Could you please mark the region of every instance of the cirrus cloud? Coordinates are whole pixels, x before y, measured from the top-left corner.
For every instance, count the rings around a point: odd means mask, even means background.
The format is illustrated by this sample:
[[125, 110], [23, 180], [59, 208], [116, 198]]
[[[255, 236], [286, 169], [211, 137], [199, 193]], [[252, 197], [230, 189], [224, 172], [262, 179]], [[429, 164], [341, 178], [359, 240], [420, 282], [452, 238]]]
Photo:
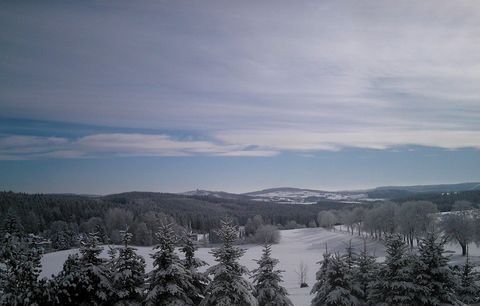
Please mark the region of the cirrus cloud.
[[272, 156], [285, 152], [295, 152], [301, 154], [306, 152], [331, 151], [337, 151], [346, 148], [385, 149], [403, 146], [421, 146], [448, 149], [475, 148], [480, 150], [480, 132], [474, 131], [363, 131], [337, 132], [313, 132], [284, 129], [277, 129], [269, 131], [237, 130], [214, 133], [212, 141], [187, 139], [181, 140], [164, 134], [116, 133], [93, 134], [75, 139], [56, 137], [24, 136], [13, 135], [0, 137], [0, 160], [52, 158], [82, 158], [144, 156], [212, 156], [235, 157], [265, 157]]

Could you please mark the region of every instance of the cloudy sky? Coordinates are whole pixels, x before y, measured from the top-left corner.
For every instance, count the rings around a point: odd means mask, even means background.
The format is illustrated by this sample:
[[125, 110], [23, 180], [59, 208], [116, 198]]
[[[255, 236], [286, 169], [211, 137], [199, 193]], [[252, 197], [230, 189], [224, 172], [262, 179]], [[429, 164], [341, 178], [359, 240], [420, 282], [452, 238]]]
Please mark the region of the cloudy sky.
[[127, 190], [182, 191], [198, 188], [238, 192], [270, 187], [289, 186], [336, 190], [395, 184], [418, 184], [480, 181], [480, 3], [476, 1], [389, 1], [379, 0], [354, 1], [182, 1], [6, 1], [0, 3], [0, 189], [33, 192], [71, 192], [103, 194]]

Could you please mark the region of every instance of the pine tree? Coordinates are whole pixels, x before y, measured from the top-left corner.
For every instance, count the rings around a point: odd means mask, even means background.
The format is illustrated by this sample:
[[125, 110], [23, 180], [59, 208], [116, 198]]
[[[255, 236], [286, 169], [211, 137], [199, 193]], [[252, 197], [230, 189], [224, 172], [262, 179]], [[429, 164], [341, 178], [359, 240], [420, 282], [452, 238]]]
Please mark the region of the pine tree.
[[161, 225], [159, 230], [156, 234], [159, 244], [153, 248], [157, 250], [152, 256], [154, 268], [150, 274], [148, 280], [149, 287], [146, 302], [147, 305], [194, 305], [194, 301], [189, 297], [189, 293], [195, 290], [190, 272], [185, 267], [175, 251], [175, 245], [179, 239], [174, 232], [172, 224]]
[[457, 287], [457, 297], [464, 303], [469, 304], [467, 305], [478, 303], [480, 300], [480, 286], [478, 285], [479, 277], [477, 272], [475, 272], [474, 267], [470, 262], [468, 252], [465, 264], [461, 268], [458, 274], [459, 283]]
[[316, 282], [313, 286], [311, 291], [310, 294], [314, 294], [315, 293], [316, 295], [312, 301], [312, 305], [316, 305], [320, 303], [321, 298], [317, 298], [317, 296], [325, 296], [324, 289], [326, 287], [327, 277], [327, 271], [330, 261], [331, 257], [331, 253], [330, 253], [326, 250], [324, 254], [323, 255], [323, 260], [319, 262], [316, 263], [320, 264], [320, 268], [316, 273]]
[[116, 294], [116, 305], [141, 305], [143, 297], [143, 289], [145, 273], [145, 259], [135, 253], [136, 249], [129, 246], [132, 236], [133, 235], [126, 230], [121, 232], [124, 247], [118, 249], [119, 254], [118, 257], [113, 259], [112, 272], [112, 278], [113, 284]]
[[236, 232], [231, 220], [221, 220], [221, 228], [217, 233], [224, 243], [220, 248], [212, 250], [211, 253], [215, 258], [218, 263], [206, 270], [208, 275], [213, 275], [213, 279], [206, 289], [206, 296], [200, 305], [207, 306], [227, 306], [231, 305], [242, 306], [257, 306], [258, 302], [252, 293], [253, 287], [242, 275], [248, 272], [247, 268], [239, 264], [239, 260], [243, 255], [245, 251], [232, 245], [236, 238]]
[[55, 279], [58, 293], [57, 296], [60, 305], [68, 304], [109, 305], [113, 303], [114, 295], [113, 287], [110, 280], [111, 276], [107, 264], [106, 260], [99, 257], [102, 249], [98, 244], [98, 237], [96, 233], [90, 233], [81, 243], [80, 252], [81, 256], [76, 255], [70, 255], [64, 264], [63, 269]]
[[286, 289], [279, 284], [283, 281], [281, 276], [282, 270], [273, 270], [278, 263], [278, 259], [271, 258], [271, 245], [265, 243], [261, 259], [257, 261], [259, 267], [251, 272], [254, 274], [252, 275], [254, 286], [254, 296], [257, 298], [259, 306], [294, 306], [288, 297], [288, 293]]
[[345, 256], [341, 256], [337, 253], [333, 256], [327, 253], [325, 253], [320, 269], [317, 273], [317, 281], [313, 287], [311, 293], [312, 294], [316, 294], [311, 303], [312, 306], [319, 306], [323, 305], [328, 306], [355, 305], [360, 305], [360, 301], [357, 296], [358, 292], [353, 281], [353, 276], [350, 271], [350, 269]]
[[24, 232], [24, 230], [23, 226], [17, 217], [13, 210], [9, 209], [2, 223], [0, 230], [0, 238], [4, 238], [5, 235], [8, 234], [15, 236], [22, 236]]
[[12, 227], [7, 230], [11, 230], [13, 234], [5, 231], [0, 250], [0, 265], [1, 269], [0, 284], [0, 305], [40, 305], [40, 301], [49, 302], [47, 284], [45, 280], [39, 281], [38, 278], [41, 271], [41, 266], [40, 261], [43, 251], [36, 243], [33, 238], [22, 235]]
[[460, 304], [455, 295], [455, 286], [454, 275], [448, 264], [448, 258], [444, 254], [444, 245], [447, 240], [441, 239], [437, 234], [429, 232], [419, 243], [419, 258], [417, 266], [415, 270], [415, 276], [416, 282], [419, 287], [416, 296], [416, 305], [441, 305], [443, 304], [454, 305]]
[[378, 280], [373, 283], [369, 298], [369, 302], [375, 305], [415, 305], [415, 297], [419, 289], [414, 280], [413, 264], [416, 260], [414, 256], [407, 253], [407, 247], [401, 236], [397, 234], [387, 236], [386, 242], [386, 257], [385, 261], [381, 267], [378, 276]]
[[209, 281], [208, 277], [205, 274], [198, 271], [198, 267], [199, 268], [208, 264], [200, 259], [195, 257], [196, 248], [192, 240], [186, 236], [184, 239], [184, 244], [181, 250], [184, 254], [185, 258], [182, 262], [185, 267], [190, 273], [192, 277], [192, 283], [195, 289], [194, 291], [188, 292], [190, 298], [191, 298], [195, 305], [198, 305], [204, 297], [206, 287]]
[[356, 265], [354, 268], [353, 275], [354, 281], [360, 292], [359, 297], [362, 303], [365, 304], [367, 303], [370, 290], [370, 288], [375, 280], [376, 276], [378, 272], [378, 265], [374, 256], [369, 255], [367, 249], [366, 245], [366, 241], [364, 241], [364, 247], [362, 251], [359, 255], [356, 260]]
[[59, 305], [69, 305], [78, 303], [79, 305], [82, 300], [86, 299], [85, 295], [87, 295], [82, 288], [88, 287], [88, 281], [82, 273], [82, 265], [78, 254], [71, 254], [64, 263], [62, 270], [59, 274], [54, 277], [54, 281], [56, 289], [56, 299]]
[[356, 254], [351, 242], [351, 240], [350, 240], [345, 249], [345, 253], [343, 256], [345, 262], [347, 266], [349, 271], [353, 270], [354, 266], [356, 262], [357, 254]]

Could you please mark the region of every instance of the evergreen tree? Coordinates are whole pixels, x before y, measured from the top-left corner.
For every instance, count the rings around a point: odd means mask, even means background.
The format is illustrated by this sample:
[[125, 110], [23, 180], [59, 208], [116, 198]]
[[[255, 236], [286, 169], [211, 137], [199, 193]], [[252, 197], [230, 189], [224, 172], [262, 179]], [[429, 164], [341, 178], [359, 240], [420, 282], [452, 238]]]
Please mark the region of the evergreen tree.
[[2, 238], [3, 239], [6, 234], [9, 234], [13, 236], [22, 236], [24, 232], [24, 229], [20, 221], [12, 209], [9, 209], [5, 217], [2, 222], [2, 224], [0, 228], [0, 238]]
[[458, 272], [458, 277], [459, 283], [457, 287], [457, 295], [460, 300], [464, 303], [469, 304], [474, 304], [480, 302], [480, 287], [478, 284], [479, 279], [478, 274], [474, 269], [474, 266], [470, 262], [468, 252], [465, 264], [461, 268]]
[[345, 262], [349, 271], [353, 270], [354, 266], [356, 262], [357, 254], [356, 254], [351, 242], [351, 240], [350, 240], [345, 249], [345, 253], [343, 256]]
[[[323, 260], [319, 262], [316, 264], [320, 264], [320, 268], [316, 273], [316, 282], [313, 286], [311, 291], [310, 294], [314, 294], [321, 296], [325, 295], [324, 294], [324, 289], [326, 285], [327, 279], [326, 275], [329, 263], [331, 258], [331, 254], [326, 250], [324, 254], [323, 255]], [[312, 301], [312, 305], [316, 305], [316, 304], [320, 303], [316, 296]]]
[[349, 257], [341, 256], [337, 253], [333, 256], [327, 253], [325, 253], [320, 269], [317, 273], [317, 281], [313, 287], [311, 293], [312, 294], [316, 294], [311, 303], [312, 306], [319, 306], [323, 305], [328, 306], [355, 305], [360, 305], [360, 301], [357, 296], [358, 294], [358, 290], [355, 285], [349, 266], [346, 260]]
[[146, 305], [195, 305], [189, 295], [190, 292], [195, 291], [195, 287], [192, 283], [192, 276], [175, 252], [175, 248], [178, 238], [173, 229], [172, 224], [166, 224], [160, 226], [159, 230], [156, 234], [159, 244], [153, 248], [158, 250], [152, 255], [154, 268], [148, 279], [149, 290], [146, 299]]
[[72, 229], [70, 225], [63, 221], [55, 221], [50, 225], [50, 229], [48, 230], [47, 234], [50, 239], [52, 248], [59, 250], [66, 250], [75, 244], [75, 234]]
[[370, 288], [375, 280], [378, 272], [378, 265], [374, 256], [369, 255], [367, 249], [366, 245], [366, 241], [364, 241], [364, 247], [362, 251], [359, 255], [356, 260], [356, 265], [353, 273], [354, 281], [359, 289], [360, 293], [359, 297], [363, 304], [367, 304], [369, 294], [370, 292]]
[[60, 305], [75, 304], [80, 305], [84, 304], [89, 305], [112, 305], [114, 297], [114, 291], [110, 280], [111, 276], [108, 269], [106, 260], [99, 257], [100, 253], [102, 252], [102, 248], [98, 246], [98, 236], [94, 233], [90, 233], [81, 243], [80, 252], [81, 256], [76, 255], [70, 255], [64, 264], [63, 269], [55, 279], [58, 293], [57, 298]]
[[218, 263], [207, 270], [207, 275], [213, 275], [213, 279], [206, 289], [206, 296], [200, 305], [207, 306], [226, 306], [230, 305], [243, 306], [255, 306], [259, 304], [252, 293], [252, 286], [242, 275], [248, 272], [247, 268], [239, 264], [239, 260], [243, 255], [245, 251], [233, 245], [233, 243], [237, 237], [235, 228], [232, 224], [231, 219], [221, 220], [221, 229], [217, 232], [224, 244], [219, 248], [212, 250], [211, 253], [215, 258]]
[[121, 232], [124, 247], [118, 249], [119, 254], [117, 258], [113, 259], [112, 274], [112, 279], [117, 298], [116, 299], [116, 305], [140, 305], [143, 298], [143, 289], [145, 273], [145, 260], [140, 256], [135, 253], [136, 249], [129, 246], [132, 236], [133, 235], [126, 230]]
[[261, 259], [257, 261], [258, 265], [257, 269], [253, 270], [254, 296], [257, 298], [259, 306], [294, 306], [288, 297], [288, 293], [286, 289], [279, 284], [283, 281], [281, 276], [282, 270], [273, 270], [279, 261], [277, 259], [271, 258], [271, 245], [265, 243]]
[[[13, 226], [7, 230], [12, 230], [13, 234], [5, 231], [3, 239], [1, 239], [0, 256], [0, 305], [46, 305], [40, 303], [50, 303], [49, 297], [48, 282], [45, 280], [39, 281], [38, 278], [41, 271], [41, 266], [40, 261], [43, 251], [36, 243], [33, 238], [24, 236], [19, 234]], [[13, 224], [16, 222], [9, 223], [15, 219], [11, 218], [8, 224]]]
[[208, 277], [205, 274], [198, 271], [198, 267], [199, 268], [208, 264], [200, 259], [195, 257], [196, 248], [192, 240], [187, 236], [184, 239], [184, 244], [181, 250], [185, 256], [183, 263], [185, 267], [190, 273], [192, 277], [192, 283], [195, 289], [194, 291], [188, 292], [190, 298], [191, 298], [195, 305], [198, 305], [204, 297], [206, 287], [209, 281]]
[[373, 283], [369, 298], [369, 302], [375, 305], [415, 305], [415, 297], [419, 289], [414, 280], [413, 262], [416, 260], [414, 256], [407, 253], [407, 247], [403, 240], [401, 235], [395, 234], [387, 236], [386, 242], [386, 259], [380, 269], [378, 279]]
[[455, 305], [460, 304], [455, 295], [455, 284], [454, 275], [448, 264], [448, 258], [444, 254], [444, 246], [446, 240], [439, 238], [437, 234], [430, 232], [419, 242], [419, 252], [418, 263], [415, 272], [416, 282], [419, 286], [416, 297], [415, 305], [443, 305], [441, 304]]

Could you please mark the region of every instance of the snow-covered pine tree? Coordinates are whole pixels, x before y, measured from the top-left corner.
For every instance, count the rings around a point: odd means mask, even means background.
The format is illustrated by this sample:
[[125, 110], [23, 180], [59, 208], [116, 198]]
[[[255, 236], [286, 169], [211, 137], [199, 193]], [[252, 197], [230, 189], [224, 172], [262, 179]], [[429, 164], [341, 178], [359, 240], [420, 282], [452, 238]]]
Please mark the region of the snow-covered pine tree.
[[111, 275], [106, 263], [108, 262], [99, 256], [103, 249], [103, 248], [98, 245], [100, 239], [97, 233], [90, 233], [80, 244], [80, 252], [81, 256], [80, 259], [82, 266], [82, 271], [89, 281], [88, 287], [84, 288], [92, 295], [91, 299], [93, 304], [105, 305], [110, 303], [114, 295], [113, 287], [111, 281]]
[[350, 239], [345, 249], [345, 253], [343, 256], [343, 258], [349, 270], [351, 270], [353, 269], [356, 262], [357, 254], [356, 254], [353, 246], [351, 241]]
[[279, 284], [282, 282], [282, 270], [274, 270], [279, 261], [276, 259], [271, 257], [271, 244], [265, 244], [263, 250], [262, 256], [260, 260], [257, 260], [258, 268], [252, 271], [253, 275], [252, 275], [254, 287], [254, 295], [257, 299], [259, 306], [294, 306], [288, 297], [288, 292], [284, 287]]
[[325, 291], [327, 279], [326, 274], [331, 257], [331, 253], [330, 253], [326, 250], [324, 254], [323, 255], [323, 260], [319, 262], [316, 263], [321, 265], [319, 269], [316, 273], [316, 282], [313, 286], [311, 291], [310, 294], [316, 294], [316, 295], [313, 299], [311, 304], [313, 305], [317, 305], [322, 302], [320, 302], [321, 298], [325, 295], [326, 295]]
[[341, 306], [360, 305], [360, 301], [357, 296], [358, 295], [358, 291], [355, 287], [352, 274], [349, 270], [349, 267], [344, 257], [337, 253], [332, 256], [326, 252], [320, 268], [320, 269], [317, 273], [317, 283], [313, 286], [311, 294], [316, 294], [311, 303], [312, 306]]
[[145, 262], [144, 258], [138, 255], [135, 248], [132, 248], [129, 244], [133, 235], [126, 230], [120, 231], [124, 245], [123, 248], [118, 248], [118, 257], [113, 259], [112, 272], [112, 280], [116, 295], [116, 301], [115, 305], [141, 305], [143, 298], [143, 289], [145, 274]]
[[415, 276], [416, 284], [421, 288], [416, 292], [415, 305], [458, 305], [460, 301], [456, 298], [455, 291], [455, 283], [453, 271], [448, 265], [448, 258], [444, 254], [444, 245], [447, 241], [433, 232], [429, 232], [426, 236], [420, 240], [418, 248], [418, 263], [415, 270]]
[[474, 270], [474, 266], [470, 262], [468, 252], [465, 264], [461, 268], [458, 272], [457, 278], [459, 282], [457, 286], [457, 297], [464, 303], [469, 305], [477, 303], [480, 301], [480, 286], [477, 284], [480, 279], [478, 273]]
[[375, 280], [378, 272], [379, 267], [376, 261], [375, 257], [369, 254], [366, 245], [366, 240], [364, 240], [364, 245], [363, 249], [358, 256], [356, 260], [356, 264], [353, 270], [353, 276], [355, 284], [359, 288], [360, 292], [359, 298], [363, 304], [367, 304], [369, 294], [371, 286]]
[[[5, 231], [2, 239], [0, 239], [1, 243], [0, 252], [0, 287], [0, 305], [40, 305], [39, 301], [48, 302], [53, 302], [48, 298], [49, 292], [46, 280], [39, 281], [38, 279], [41, 269], [40, 261], [43, 251], [36, 243], [34, 239], [23, 235], [13, 227], [4, 227]], [[13, 219], [9, 220], [10, 225], [16, 222], [10, 223]], [[6, 232], [8, 230], [12, 231], [13, 233]]]
[[200, 259], [195, 257], [196, 248], [192, 240], [188, 236], [184, 237], [184, 242], [183, 246], [181, 250], [184, 254], [185, 258], [182, 262], [185, 267], [190, 273], [192, 277], [192, 283], [195, 289], [192, 291], [187, 293], [194, 303], [196, 305], [198, 305], [204, 297], [205, 293], [206, 286], [208, 285], [209, 279], [205, 274], [198, 271], [198, 268], [207, 265], [207, 263]]
[[221, 247], [212, 250], [211, 253], [215, 258], [218, 263], [206, 270], [208, 275], [213, 275], [213, 279], [206, 288], [206, 296], [200, 305], [205, 306], [228, 306], [232, 305], [241, 306], [257, 306], [258, 302], [252, 293], [253, 287], [242, 275], [248, 272], [247, 268], [239, 264], [239, 260], [243, 255], [245, 251], [233, 245], [237, 235], [235, 228], [231, 219], [221, 220], [221, 228], [217, 232], [218, 236], [222, 239], [223, 243]]
[[54, 277], [56, 299], [59, 305], [67, 305], [80, 304], [81, 301], [86, 299], [83, 288], [88, 286], [88, 281], [82, 273], [82, 265], [78, 254], [70, 254], [63, 265], [62, 271]]
[[159, 244], [153, 248], [157, 250], [152, 256], [154, 268], [150, 273], [148, 280], [148, 292], [146, 298], [146, 305], [195, 305], [188, 294], [196, 289], [192, 283], [192, 277], [188, 269], [186, 269], [179, 257], [175, 252], [175, 248], [178, 238], [173, 229], [172, 224], [165, 224], [160, 226], [159, 231], [155, 234]]
[[56, 277], [57, 297], [60, 305], [74, 304], [79, 305], [113, 305], [114, 295], [113, 287], [110, 280], [111, 278], [110, 272], [106, 264], [106, 260], [99, 257], [102, 249], [98, 244], [98, 237], [96, 233], [90, 233], [81, 243], [80, 252], [81, 256], [71, 254], [64, 264], [63, 269]]
[[373, 284], [368, 300], [372, 305], [414, 305], [415, 297], [420, 289], [414, 282], [414, 277], [413, 264], [416, 260], [414, 256], [408, 253], [408, 248], [404, 242], [402, 236], [398, 234], [387, 235], [386, 244], [386, 258], [380, 269], [377, 280]]

